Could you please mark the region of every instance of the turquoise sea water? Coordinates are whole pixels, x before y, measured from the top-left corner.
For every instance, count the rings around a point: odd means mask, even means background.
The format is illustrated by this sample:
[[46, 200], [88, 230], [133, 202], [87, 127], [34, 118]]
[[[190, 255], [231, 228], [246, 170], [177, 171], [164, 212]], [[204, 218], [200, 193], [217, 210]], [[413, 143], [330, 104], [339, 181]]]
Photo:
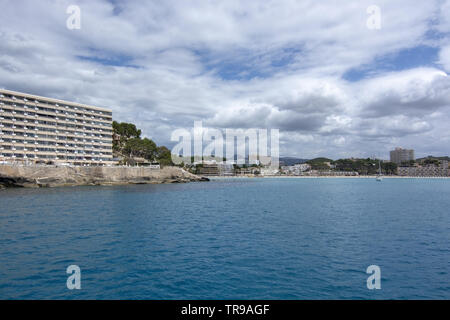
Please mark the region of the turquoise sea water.
[[[337, 179], [235, 179], [185, 184], [120, 186], [116, 187], [80, 187], [45, 189], [12, 189], [0, 191], [0, 299], [354, 299], [450, 299], [450, 179], [385, 179], [381, 183], [371, 179]], [[81, 268], [81, 290], [68, 290], [66, 268], [73, 263]], [[381, 268], [381, 290], [368, 290], [366, 268], [373, 263]]]

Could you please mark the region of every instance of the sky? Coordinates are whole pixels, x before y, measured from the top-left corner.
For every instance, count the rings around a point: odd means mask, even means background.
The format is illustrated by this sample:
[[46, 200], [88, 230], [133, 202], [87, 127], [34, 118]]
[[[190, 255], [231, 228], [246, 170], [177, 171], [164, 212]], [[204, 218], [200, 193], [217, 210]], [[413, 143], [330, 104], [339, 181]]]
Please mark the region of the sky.
[[[398, 146], [415, 149], [417, 157], [450, 155], [450, 0], [341, 1], [285, 0], [246, 1], [184, 0], [149, 1], [89, 0], [0, 0], [0, 88], [110, 108], [116, 121], [132, 122], [159, 145], [174, 146], [170, 139], [172, 131], [181, 128], [192, 128], [195, 121], [202, 121], [204, 127], [280, 129], [280, 155], [308, 158], [324, 156], [334, 159], [348, 157], [379, 157], [388, 159], [390, 150]], [[67, 20], [72, 18], [66, 10], [72, 5], [80, 7], [80, 29], [67, 28]], [[374, 15], [371, 6], [379, 9], [379, 15]]]

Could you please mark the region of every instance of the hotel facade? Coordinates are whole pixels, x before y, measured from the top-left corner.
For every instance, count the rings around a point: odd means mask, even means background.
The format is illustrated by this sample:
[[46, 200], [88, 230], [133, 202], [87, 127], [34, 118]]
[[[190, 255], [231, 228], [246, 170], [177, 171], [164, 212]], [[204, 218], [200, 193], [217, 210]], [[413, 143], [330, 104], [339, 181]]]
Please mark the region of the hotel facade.
[[390, 151], [390, 161], [396, 163], [396, 164], [400, 164], [404, 162], [408, 162], [412, 160], [415, 160], [414, 150], [410, 149], [405, 149], [397, 147], [395, 150]]
[[0, 89], [0, 161], [12, 162], [58, 164], [65, 163], [75, 165], [112, 165], [112, 114], [111, 110], [60, 100]]
[[447, 160], [441, 160], [439, 165], [433, 165], [433, 164], [422, 166], [402, 167], [398, 167], [398, 175], [403, 176], [426, 177], [445, 177], [450, 176], [449, 163]]

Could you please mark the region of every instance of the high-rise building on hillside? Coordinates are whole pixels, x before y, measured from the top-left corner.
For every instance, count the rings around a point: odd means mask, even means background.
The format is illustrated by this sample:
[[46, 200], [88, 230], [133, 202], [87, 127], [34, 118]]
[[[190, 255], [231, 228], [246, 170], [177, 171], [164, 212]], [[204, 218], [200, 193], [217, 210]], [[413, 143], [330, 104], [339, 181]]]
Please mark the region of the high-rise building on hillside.
[[409, 149], [404, 149], [396, 147], [395, 150], [390, 151], [390, 161], [399, 164], [413, 160], [415, 160], [414, 151], [415, 150]]

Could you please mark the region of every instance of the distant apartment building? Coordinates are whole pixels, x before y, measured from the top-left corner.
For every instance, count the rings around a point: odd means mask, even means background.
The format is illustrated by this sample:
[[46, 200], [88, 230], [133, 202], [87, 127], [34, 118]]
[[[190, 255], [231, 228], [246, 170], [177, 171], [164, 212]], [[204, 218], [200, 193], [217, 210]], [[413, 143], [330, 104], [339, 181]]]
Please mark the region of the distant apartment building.
[[66, 163], [78, 165], [97, 165], [112, 164], [112, 114], [110, 110], [82, 104], [0, 89], [0, 161], [32, 163]]
[[311, 169], [311, 167], [310, 165], [306, 163], [301, 163], [303, 164], [297, 164], [290, 166], [283, 166], [281, 167], [282, 171], [286, 174], [293, 175], [302, 175], [302, 173]]
[[260, 168], [254, 167], [241, 167], [236, 171], [241, 175], [251, 175], [260, 174]]
[[390, 151], [390, 161], [399, 164], [413, 160], [415, 160], [414, 150], [410, 149], [403, 149], [398, 147], [394, 150]]
[[260, 172], [261, 176], [270, 176], [279, 175], [280, 173], [279, 169], [267, 167], [264, 167], [260, 169]]
[[234, 166], [231, 164], [220, 164], [218, 165], [219, 169], [219, 174], [222, 176], [230, 176], [235, 175], [235, 173]]
[[219, 169], [218, 165], [214, 163], [215, 164], [203, 164], [197, 168], [197, 173], [203, 175], [211, 175], [215, 176], [219, 175]]
[[430, 164], [428, 165], [408, 167], [398, 167], [398, 175], [402, 176], [423, 177], [445, 177], [450, 176], [450, 171], [448, 168], [448, 160], [441, 160], [439, 165]]

